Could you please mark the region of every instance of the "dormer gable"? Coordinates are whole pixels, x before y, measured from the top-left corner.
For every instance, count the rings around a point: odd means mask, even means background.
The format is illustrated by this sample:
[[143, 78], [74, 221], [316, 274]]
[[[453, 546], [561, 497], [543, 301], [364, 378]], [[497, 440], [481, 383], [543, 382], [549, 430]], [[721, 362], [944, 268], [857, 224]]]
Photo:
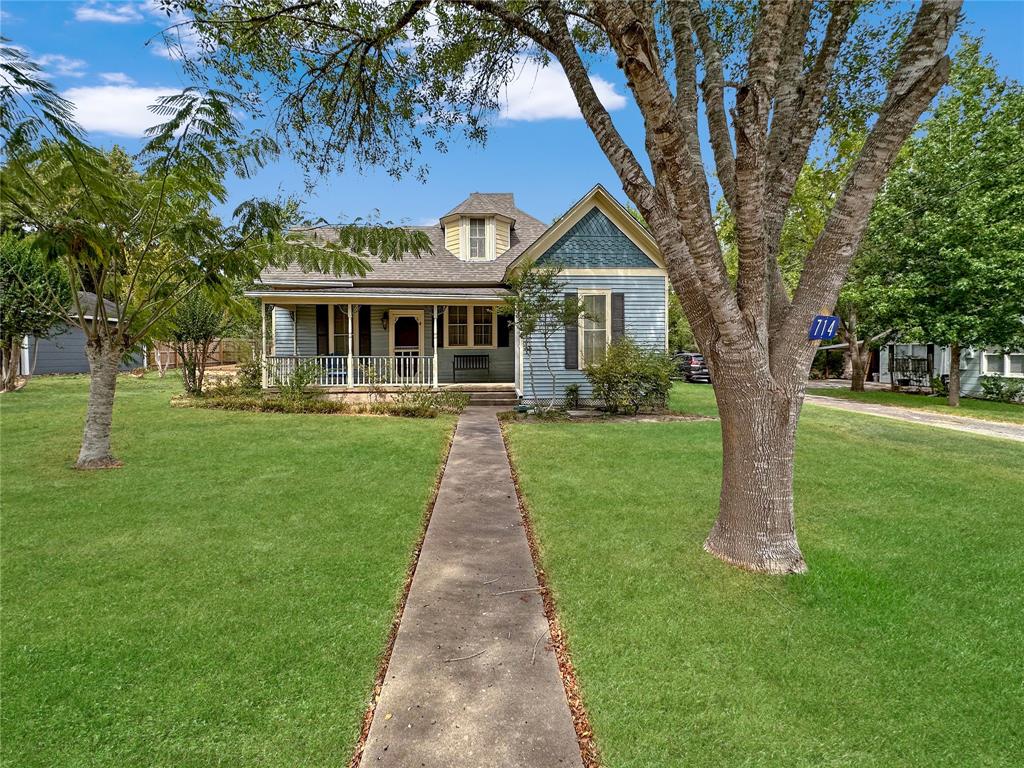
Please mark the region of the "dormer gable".
[[507, 193], [472, 193], [469, 197], [440, 219], [444, 234], [445, 248], [461, 260], [477, 262], [493, 261], [510, 249], [512, 230], [515, 224], [515, 206], [513, 194]]

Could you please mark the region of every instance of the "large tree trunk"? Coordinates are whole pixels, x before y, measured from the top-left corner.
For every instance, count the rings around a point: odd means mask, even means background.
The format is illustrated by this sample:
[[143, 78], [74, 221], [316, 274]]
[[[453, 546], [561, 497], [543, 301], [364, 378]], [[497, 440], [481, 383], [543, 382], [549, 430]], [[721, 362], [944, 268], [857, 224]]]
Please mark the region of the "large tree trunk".
[[865, 382], [868, 372], [871, 356], [871, 350], [867, 341], [863, 342], [854, 341], [851, 347], [851, 361], [852, 365], [851, 384], [851, 391], [860, 392], [865, 391]]
[[782, 574], [806, 572], [806, 565], [796, 538], [793, 502], [793, 479], [795, 436], [803, 392], [789, 395], [766, 387], [763, 382], [734, 379], [725, 382], [719, 375], [715, 387], [721, 423], [723, 448], [723, 474], [718, 517], [704, 545], [705, 550], [728, 563], [754, 571]]
[[948, 405], [958, 407], [960, 403], [960, 369], [959, 365], [960, 355], [960, 344], [955, 341], [950, 344], [950, 369], [948, 387]]
[[0, 393], [15, 390], [20, 367], [21, 349], [17, 339], [6, 339], [0, 346], [0, 365], [2, 365], [2, 373], [0, 373]]
[[76, 469], [94, 469], [120, 466], [120, 462], [111, 453], [110, 440], [115, 390], [119, 365], [124, 349], [106, 339], [97, 339], [87, 345], [86, 351], [90, 369], [90, 383], [86, 419], [80, 452], [76, 465]]

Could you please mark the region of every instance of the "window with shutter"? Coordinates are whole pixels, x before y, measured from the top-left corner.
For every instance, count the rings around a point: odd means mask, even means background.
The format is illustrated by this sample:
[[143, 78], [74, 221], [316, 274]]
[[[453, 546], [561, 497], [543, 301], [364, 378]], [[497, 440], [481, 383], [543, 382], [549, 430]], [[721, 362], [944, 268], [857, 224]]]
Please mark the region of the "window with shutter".
[[591, 364], [600, 362], [604, 358], [607, 347], [611, 340], [611, 291], [580, 291], [579, 295], [582, 303], [583, 314], [580, 319], [579, 328], [579, 365], [581, 369]]

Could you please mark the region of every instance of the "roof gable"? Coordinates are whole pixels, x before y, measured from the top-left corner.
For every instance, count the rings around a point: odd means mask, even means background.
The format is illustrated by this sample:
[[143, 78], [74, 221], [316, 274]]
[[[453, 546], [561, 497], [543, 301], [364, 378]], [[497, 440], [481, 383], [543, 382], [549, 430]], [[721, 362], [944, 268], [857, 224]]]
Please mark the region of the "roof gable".
[[549, 265], [557, 264], [566, 268], [651, 269], [664, 269], [665, 265], [654, 239], [645, 227], [599, 184], [594, 187], [561, 218], [524, 250], [509, 266], [509, 273], [528, 266], [536, 261]]
[[535, 263], [541, 266], [558, 265], [569, 268], [657, 268], [657, 264], [627, 236], [621, 231], [599, 207], [595, 205], [549, 248], [536, 259]]

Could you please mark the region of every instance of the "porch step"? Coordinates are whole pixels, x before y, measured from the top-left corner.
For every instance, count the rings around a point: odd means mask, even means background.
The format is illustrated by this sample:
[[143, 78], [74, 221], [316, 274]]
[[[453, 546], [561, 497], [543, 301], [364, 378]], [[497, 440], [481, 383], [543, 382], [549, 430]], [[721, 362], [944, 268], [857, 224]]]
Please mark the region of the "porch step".
[[474, 392], [470, 393], [470, 405], [479, 406], [507, 406], [511, 408], [517, 404], [518, 399], [514, 391], [510, 391]]

